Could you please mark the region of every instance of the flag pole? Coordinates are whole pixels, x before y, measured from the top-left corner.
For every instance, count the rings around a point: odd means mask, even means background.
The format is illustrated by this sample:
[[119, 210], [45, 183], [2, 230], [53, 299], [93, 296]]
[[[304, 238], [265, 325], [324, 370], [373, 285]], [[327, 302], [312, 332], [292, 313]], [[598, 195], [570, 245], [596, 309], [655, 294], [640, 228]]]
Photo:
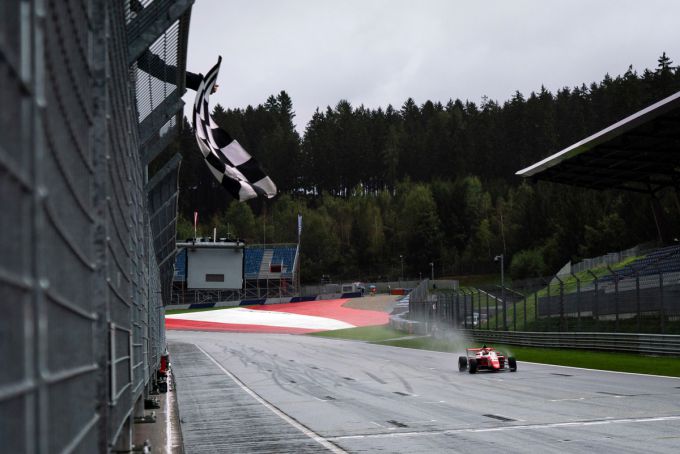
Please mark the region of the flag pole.
[[300, 268], [301, 270], [301, 242], [302, 220], [302, 214], [298, 211], [297, 226], [297, 237], [298, 241], [297, 250], [297, 289], [299, 296], [302, 296], [301, 287]]
[[194, 214], [194, 242], [196, 241], [197, 237], [197, 227], [198, 211], [195, 211]]

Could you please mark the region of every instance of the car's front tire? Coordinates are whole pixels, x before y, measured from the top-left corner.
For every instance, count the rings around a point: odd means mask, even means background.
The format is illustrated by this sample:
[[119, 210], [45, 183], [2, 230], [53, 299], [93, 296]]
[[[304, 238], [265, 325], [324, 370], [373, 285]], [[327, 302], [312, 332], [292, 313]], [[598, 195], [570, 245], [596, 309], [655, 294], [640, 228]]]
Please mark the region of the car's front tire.
[[463, 372], [463, 371], [467, 370], [468, 366], [468, 362], [467, 357], [463, 356], [459, 356], [458, 362], [459, 372]]
[[469, 373], [471, 374], [475, 374], [477, 371], [477, 365], [478, 367], [477, 360], [473, 358], [469, 360]]
[[516, 372], [517, 370], [517, 366], [516, 359], [513, 357], [508, 357], [508, 362], [509, 370], [512, 372]]

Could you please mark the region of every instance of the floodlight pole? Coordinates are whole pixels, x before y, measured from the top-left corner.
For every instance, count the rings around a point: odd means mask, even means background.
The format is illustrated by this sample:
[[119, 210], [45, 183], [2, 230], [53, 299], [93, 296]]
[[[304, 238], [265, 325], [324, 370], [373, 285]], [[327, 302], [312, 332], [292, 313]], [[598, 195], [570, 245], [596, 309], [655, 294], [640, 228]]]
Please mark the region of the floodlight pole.
[[430, 262], [429, 264], [431, 268], [431, 279], [434, 283], [434, 262]]

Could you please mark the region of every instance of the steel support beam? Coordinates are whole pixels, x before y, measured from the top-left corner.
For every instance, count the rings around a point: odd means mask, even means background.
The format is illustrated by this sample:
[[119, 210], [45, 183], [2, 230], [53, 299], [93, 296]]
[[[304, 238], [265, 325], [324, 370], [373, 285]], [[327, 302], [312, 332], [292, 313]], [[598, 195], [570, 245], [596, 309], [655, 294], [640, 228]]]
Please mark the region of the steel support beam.
[[[132, 64], [176, 21], [184, 14], [189, 11], [195, 0], [175, 0], [173, 1], [156, 1], [151, 3], [146, 8], [139, 12], [137, 16], [128, 26], [128, 65]], [[145, 26], [138, 26], [142, 24]]]
[[173, 171], [178, 167], [182, 159], [181, 154], [177, 153], [150, 179], [145, 188], [147, 195]]
[[171, 144], [179, 134], [179, 127], [176, 126], [157, 139], [140, 148], [142, 165], [147, 166]]
[[175, 90], [157, 106], [153, 110], [139, 125], [139, 133], [140, 143], [144, 146], [170, 119], [183, 109], [184, 105], [179, 90]]

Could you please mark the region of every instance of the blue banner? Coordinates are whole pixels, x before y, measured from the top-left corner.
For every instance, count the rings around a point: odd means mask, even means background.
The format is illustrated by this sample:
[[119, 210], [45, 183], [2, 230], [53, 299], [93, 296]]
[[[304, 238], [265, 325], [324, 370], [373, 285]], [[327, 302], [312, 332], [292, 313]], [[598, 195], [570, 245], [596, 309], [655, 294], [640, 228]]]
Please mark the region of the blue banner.
[[175, 261], [175, 269], [173, 281], [185, 282], [187, 274], [187, 253], [186, 249], [182, 249], [176, 254]]

